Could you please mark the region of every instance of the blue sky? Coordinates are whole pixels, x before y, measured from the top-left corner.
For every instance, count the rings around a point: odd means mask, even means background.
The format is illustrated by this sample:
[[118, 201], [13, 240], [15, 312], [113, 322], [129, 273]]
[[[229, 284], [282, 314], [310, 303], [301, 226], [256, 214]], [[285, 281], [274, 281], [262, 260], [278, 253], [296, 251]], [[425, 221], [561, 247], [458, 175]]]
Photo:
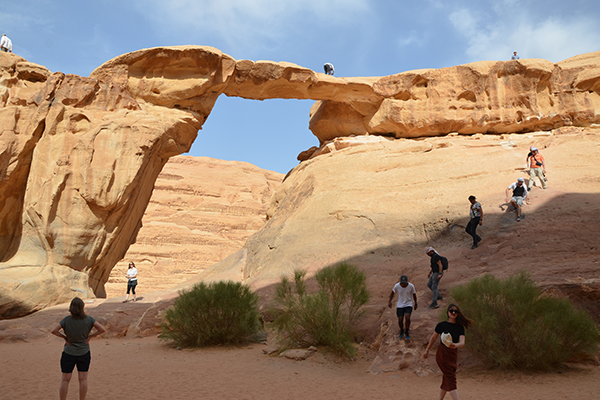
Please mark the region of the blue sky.
[[[72, 0], [2, 0], [0, 7], [0, 30], [12, 39], [15, 53], [50, 70], [87, 76], [99, 65], [121, 54], [149, 47], [179, 45], [207, 45], [215, 47], [237, 59], [288, 61], [321, 72], [323, 63], [329, 61], [335, 65], [336, 76], [382, 76], [420, 68], [440, 68], [483, 60], [508, 60], [515, 49], [522, 58], [542, 58], [556, 62], [578, 54], [600, 50], [600, 2], [596, 0], [444, 0], [119, 0], [76, 1]], [[309, 112], [313, 100], [275, 100], [257, 101], [222, 96], [218, 100], [189, 154], [249, 162], [263, 168], [285, 173], [297, 164], [296, 155], [319, 142], [308, 129]]]

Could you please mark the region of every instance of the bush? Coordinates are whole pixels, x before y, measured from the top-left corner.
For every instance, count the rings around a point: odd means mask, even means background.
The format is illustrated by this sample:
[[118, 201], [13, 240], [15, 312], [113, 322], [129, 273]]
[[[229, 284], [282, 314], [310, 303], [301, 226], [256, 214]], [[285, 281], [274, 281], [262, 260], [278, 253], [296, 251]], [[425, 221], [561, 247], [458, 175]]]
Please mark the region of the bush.
[[173, 307], [167, 309], [161, 328], [160, 340], [168, 341], [175, 347], [198, 347], [223, 344], [238, 344], [246, 341], [260, 329], [259, 319], [260, 315], [257, 307], [258, 296], [246, 286], [236, 282], [217, 282], [209, 284], [199, 283], [190, 290], [181, 292]]
[[468, 338], [466, 345], [469, 350], [490, 366], [502, 369], [547, 370], [571, 359], [576, 356], [594, 354], [600, 341], [600, 335], [594, 322], [585, 311], [577, 311], [569, 300], [543, 297], [539, 288], [535, 286], [527, 273], [523, 272], [505, 280], [499, 280], [490, 275], [475, 279], [463, 286], [452, 289], [452, 295], [466, 315], [476, 322], [467, 332]]
[[280, 282], [276, 288], [275, 303], [277, 308], [274, 312], [276, 317], [273, 323], [283, 348], [289, 348], [297, 346], [306, 347], [313, 345], [326, 347], [336, 354], [353, 356], [356, 351], [353, 345], [353, 326], [362, 313], [361, 309], [368, 301], [370, 296], [366, 286], [366, 275], [355, 267], [344, 262], [336, 266], [327, 267], [319, 271], [315, 276], [319, 289], [314, 293], [307, 293], [305, 279], [306, 271], [295, 271], [293, 283], [286, 277], [282, 277]]

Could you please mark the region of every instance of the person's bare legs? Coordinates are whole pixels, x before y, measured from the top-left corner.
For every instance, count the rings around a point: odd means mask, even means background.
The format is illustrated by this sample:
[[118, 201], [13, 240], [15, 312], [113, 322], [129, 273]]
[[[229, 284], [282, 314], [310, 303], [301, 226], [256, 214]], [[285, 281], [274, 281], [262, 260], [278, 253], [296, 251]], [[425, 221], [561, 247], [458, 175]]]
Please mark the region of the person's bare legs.
[[406, 313], [405, 316], [405, 332], [409, 333], [408, 332], [411, 324], [411, 314]]
[[63, 373], [62, 375], [61, 386], [60, 384], [59, 394], [60, 400], [66, 400], [67, 398], [69, 384], [72, 376], [72, 373]]
[[516, 201], [512, 200], [510, 202], [512, 206], [516, 209], [517, 213], [517, 217], [520, 218], [521, 216], [521, 207]]
[[84, 372], [78, 371], [79, 383], [79, 396], [80, 400], [85, 400], [87, 393], [88, 388], [88, 384], [87, 380], [88, 372]]
[[[457, 389], [456, 389], [449, 392], [453, 400], [459, 400], [459, 397]], [[442, 388], [440, 391], [440, 396], [439, 400], [443, 400], [447, 392], [447, 391], [444, 390]]]

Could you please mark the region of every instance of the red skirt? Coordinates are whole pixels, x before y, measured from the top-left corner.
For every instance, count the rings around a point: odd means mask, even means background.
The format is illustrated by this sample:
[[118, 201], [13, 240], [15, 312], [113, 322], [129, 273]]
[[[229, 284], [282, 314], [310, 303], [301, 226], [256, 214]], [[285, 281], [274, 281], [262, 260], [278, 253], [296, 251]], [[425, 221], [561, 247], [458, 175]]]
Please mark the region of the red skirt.
[[458, 352], [457, 349], [451, 349], [440, 343], [436, 352], [436, 361], [440, 369], [443, 374], [443, 378], [441, 386], [442, 390], [448, 391], [457, 390], [457, 385], [456, 376]]

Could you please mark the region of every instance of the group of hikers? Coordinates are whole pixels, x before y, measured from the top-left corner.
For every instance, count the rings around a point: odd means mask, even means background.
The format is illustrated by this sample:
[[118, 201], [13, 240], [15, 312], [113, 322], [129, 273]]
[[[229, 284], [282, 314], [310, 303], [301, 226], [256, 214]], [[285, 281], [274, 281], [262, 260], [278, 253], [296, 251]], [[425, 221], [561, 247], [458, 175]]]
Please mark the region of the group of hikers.
[[[460, 308], [453, 303], [447, 306], [446, 314], [448, 319], [437, 324], [422, 357], [428, 358], [429, 350], [440, 337], [440, 342], [436, 354], [436, 361], [443, 374], [440, 396], [442, 400], [448, 391], [454, 400], [458, 400], [458, 395], [456, 381], [457, 357], [457, 348], [465, 346], [465, 329], [471, 326], [473, 322], [461, 312]], [[526, 158], [526, 162], [529, 167], [530, 178], [527, 187], [524, 182], [524, 178], [520, 177], [506, 189], [506, 202], [513, 206], [517, 214], [517, 221], [521, 221], [522, 215], [521, 208], [538, 177], [541, 187], [546, 190], [546, 166], [544, 158], [536, 147], [531, 146], [530, 151]], [[401, 275], [399, 282], [395, 284], [389, 296], [388, 307], [392, 308], [393, 297], [398, 294], [396, 313], [398, 321], [400, 339], [410, 340], [411, 311], [418, 309], [416, 290], [406, 275]], [[432, 247], [428, 247], [424, 250], [430, 258], [430, 267], [427, 286], [432, 291], [432, 301], [428, 306], [429, 310], [439, 308], [438, 301], [443, 299], [439, 292], [438, 286], [444, 273], [448, 268], [448, 259], [442, 256]], [[472, 249], [477, 248], [479, 243], [482, 239], [476, 232], [477, 227], [482, 225], [484, 212], [481, 205], [472, 194], [468, 199], [470, 203], [469, 214], [470, 218], [465, 230], [473, 239]]]

